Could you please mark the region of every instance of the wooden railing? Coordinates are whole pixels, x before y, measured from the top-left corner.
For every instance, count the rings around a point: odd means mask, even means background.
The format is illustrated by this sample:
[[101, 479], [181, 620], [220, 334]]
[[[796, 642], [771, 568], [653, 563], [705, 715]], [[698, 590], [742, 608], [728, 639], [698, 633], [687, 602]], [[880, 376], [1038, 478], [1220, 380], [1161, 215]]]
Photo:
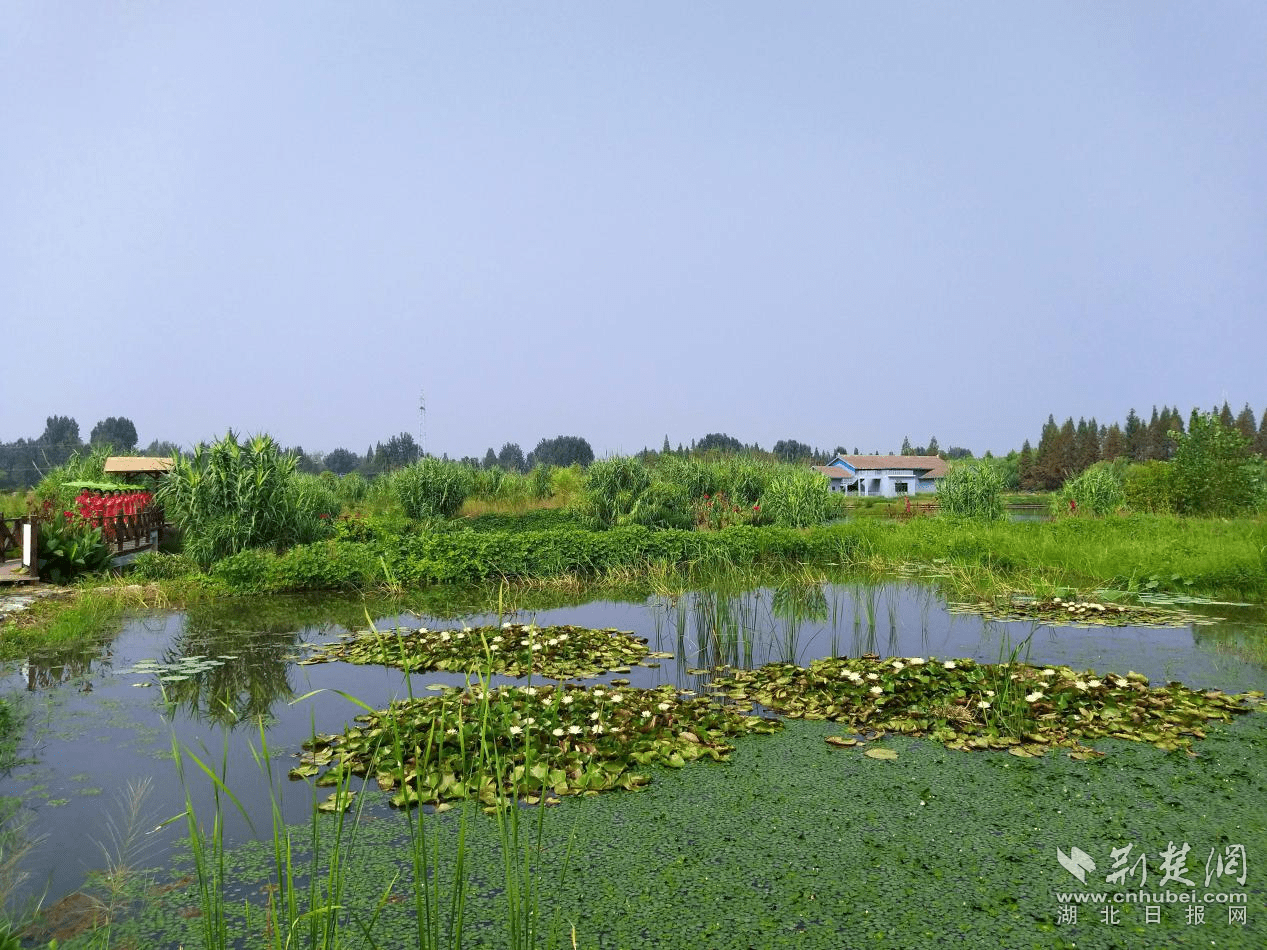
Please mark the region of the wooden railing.
[[116, 554], [125, 553], [149, 547], [154, 541], [156, 532], [160, 534], [164, 523], [163, 511], [156, 506], [150, 506], [138, 514], [134, 515], [119, 514], [113, 517], [105, 516], [87, 519], [89, 523], [101, 529], [105, 539], [112, 547]]

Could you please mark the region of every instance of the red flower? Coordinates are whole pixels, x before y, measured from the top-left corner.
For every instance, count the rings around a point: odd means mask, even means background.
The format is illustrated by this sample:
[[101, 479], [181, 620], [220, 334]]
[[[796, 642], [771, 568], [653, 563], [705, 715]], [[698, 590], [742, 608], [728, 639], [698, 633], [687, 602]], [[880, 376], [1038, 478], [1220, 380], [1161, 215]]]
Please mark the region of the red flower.
[[761, 509], [760, 508], [759, 504], [754, 504], [753, 509], [754, 511], [758, 511]]

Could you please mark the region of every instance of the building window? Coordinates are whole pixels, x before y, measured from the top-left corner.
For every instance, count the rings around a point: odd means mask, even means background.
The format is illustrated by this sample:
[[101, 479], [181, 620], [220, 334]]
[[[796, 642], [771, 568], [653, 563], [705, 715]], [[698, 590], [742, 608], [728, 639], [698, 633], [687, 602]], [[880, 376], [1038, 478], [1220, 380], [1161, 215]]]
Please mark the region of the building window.
[[900, 494], [904, 494], [908, 492], [908, 484], [904, 481], [896, 481], [894, 484], [895, 493]]

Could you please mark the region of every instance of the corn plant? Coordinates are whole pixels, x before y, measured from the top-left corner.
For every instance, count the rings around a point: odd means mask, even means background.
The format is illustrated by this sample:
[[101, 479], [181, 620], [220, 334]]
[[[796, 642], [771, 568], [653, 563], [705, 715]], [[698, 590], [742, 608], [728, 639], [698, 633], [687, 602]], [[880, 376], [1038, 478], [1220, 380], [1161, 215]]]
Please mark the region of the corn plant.
[[460, 463], [444, 461], [430, 457], [424, 457], [415, 463], [391, 475], [391, 485], [407, 516], [417, 520], [436, 517], [450, 518], [457, 514], [473, 487], [474, 476], [472, 470]]
[[1005, 487], [1004, 480], [992, 465], [969, 463], [954, 466], [939, 482], [937, 488], [937, 496], [942, 509], [946, 514], [956, 517], [984, 520], [1002, 520], [1005, 516], [1005, 507], [1002, 495]]
[[168, 518], [182, 533], [187, 554], [203, 566], [246, 549], [265, 546], [284, 547], [316, 540], [328, 530], [330, 498], [317, 479], [302, 480], [297, 476], [295, 456], [286, 453], [267, 435], [254, 436], [241, 444], [231, 430], [218, 443], [197, 446], [187, 458], [176, 457], [174, 468], [162, 479], [156, 496]]

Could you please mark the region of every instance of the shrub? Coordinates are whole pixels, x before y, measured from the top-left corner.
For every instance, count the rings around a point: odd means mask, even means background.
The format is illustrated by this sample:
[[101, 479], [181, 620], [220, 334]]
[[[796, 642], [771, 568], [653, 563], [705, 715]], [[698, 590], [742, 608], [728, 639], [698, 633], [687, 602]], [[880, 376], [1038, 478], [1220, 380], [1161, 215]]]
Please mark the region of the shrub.
[[142, 580], [159, 580], [183, 577], [198, 573], [198, 565], [190, 558], [183, 555], [157, 552], [143, 552], [132, 563], [133, 576]]
[[1177, 442], [1173, 462], [1172, 483], [1175, 508], [1179, 514], [1226, 516], [1262, 507], [1267, 490], [1267, 479], [1262, 458], [1250, 452], [1249, 440], [1234, 427], [1224, 425], [1216, 415], [1197, 413], [1191, 418], [1187, 433], [1173, 432], [1169, 435]]
[[391, 477], [392, 487], [406, 515], [416, 520], [436, 517], [450, 519], [458, 512], [474, 486], [474, 475], [471, 469], [459, 463], [426, 457], [396, 472]]
[[1002, 496], [1005, 485], [1002, 478], [993, 466], [969, 462], [952, 466], [946, 476], [941, 479], [937, 487], [937, 495], [942, 511], [953, 517], [970, 518], [984, 520], [998, 520], [1005, 517], [1005, 507]]
[[1116, 512], [1124, 503], [1124, 494], [1121, 474], [1112, 463], [1104, 462], [1095, 464], [1067, 481], [1052, 499], [1052, 513], [1058, 515], [1082, 512], [1103, 516]]
[[1158, 514], [1172, 514], [1175, 510], [1173, 483], [1173, 469], [1169, 463], [1151, 460], [1140, 464], [1129, 465], [1123, 472], [1123, 496], [1126, 507], [1135, 512]]

